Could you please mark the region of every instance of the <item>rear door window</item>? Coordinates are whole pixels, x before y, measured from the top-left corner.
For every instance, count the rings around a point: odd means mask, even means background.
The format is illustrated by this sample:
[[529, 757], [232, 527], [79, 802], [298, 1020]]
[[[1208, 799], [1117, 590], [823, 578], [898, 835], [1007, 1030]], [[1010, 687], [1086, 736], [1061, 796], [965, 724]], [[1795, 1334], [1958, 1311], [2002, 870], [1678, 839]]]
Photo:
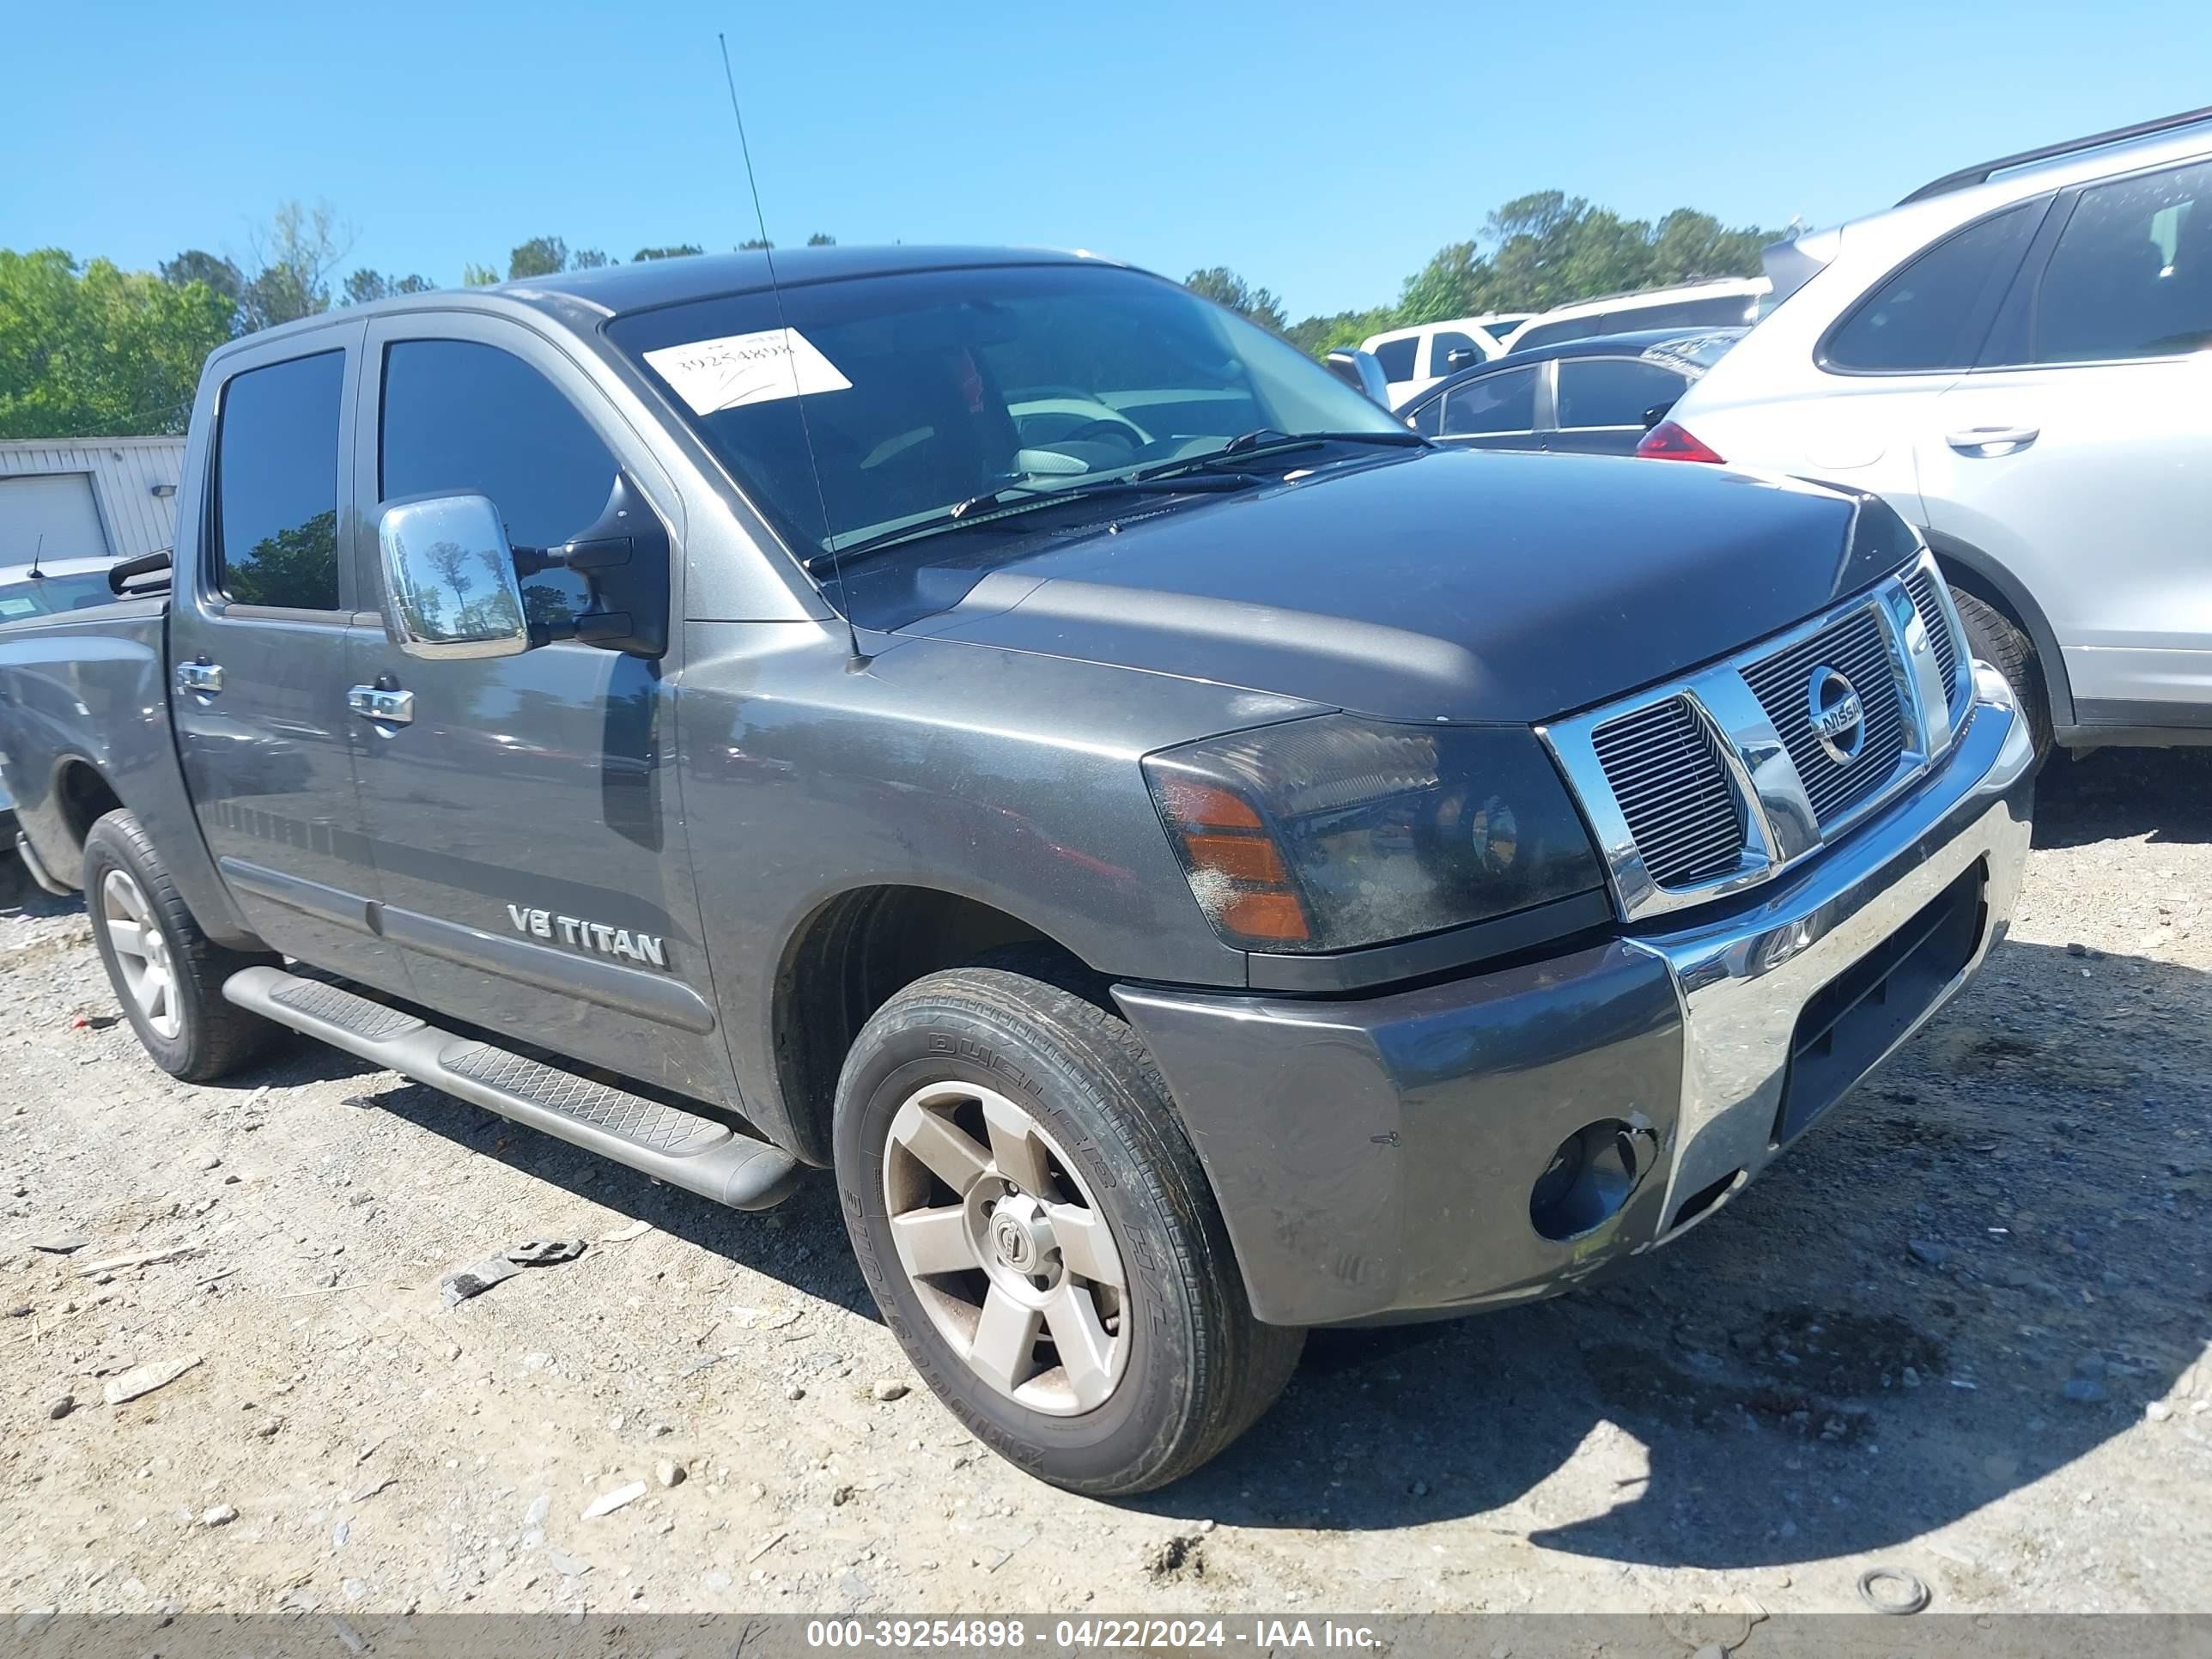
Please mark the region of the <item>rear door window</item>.
[[2114, 182], [2083, 190], [2043, 272], [2034, 308], [2032, 360], [2039, 362], [2091, 362], [2182, 355], [2212, 344], [2212, 161]]
[[[617, 471], [616, 459], [575, 406], [536, 368], [500, 348], [472, 341], [422, 340], [394, 343], [386, 354], [380, 444], [380, 499], [471, 493], [488, 496], [501, 514], [511, 544], [532, 547], [558, 545], [592, 526], [605, 509]], [[522, 588], [528, 619], [540, 625], [568, 621], [589, 608], [589, 583], [578, 573], [555, 569], [528, 577]]]
[[1594, 314], [1547, 322], [1532, 323], [1514, 341], [1512, 349], [1516, 353], [1563, 342], [1594, 337], [1606, 331], [1601, 318]]
[[1479, 377], [1446, 394], [1439, 433], [1445, 437], [1523, 432], [1534, 428], [1536, 368], [1529, 367]]
[[334, 350], [240, 373], [225, 386], [218, 428], [215, 586], [229, 599], [242, 605], [324, 611], [339, 609], [336, 520], [340, 407], [345, 354]]
[[1680, 397], [1686, 383], [1683, 377], [1670, 370], [1633, 359], [1571, 358], [1559, 362], [1558, 391], [1559, 428], [1643, 426], [1646, 411], [1656, 406], [1669, 405]]
[[1820, 356], [1825, 366], [1843, 370], [1897, 373], [1962, 369], [1972, 365], [1996, 298], [2012, 279], [2048, 202], [2046, 198], [2020, 204], [1965, 228], [1925, 252], [1879, 285], [1828, 337]]
[[1394, 383], [1415, 379], [1415, 357], [1419, 337], [1410, 337], [1385, 342], [1377, 346], [1373, 354], [1381, 366], [1387, 380]]
[[[1431, 337], [1431, 374], [1439, 376], [1486, 361], [1487, 356], [1470, 336], [1455, 331], [1443, 331]], [[1449, 362], [1450, 355], [1454, 350], [1468, 354], [1455, 366]]]

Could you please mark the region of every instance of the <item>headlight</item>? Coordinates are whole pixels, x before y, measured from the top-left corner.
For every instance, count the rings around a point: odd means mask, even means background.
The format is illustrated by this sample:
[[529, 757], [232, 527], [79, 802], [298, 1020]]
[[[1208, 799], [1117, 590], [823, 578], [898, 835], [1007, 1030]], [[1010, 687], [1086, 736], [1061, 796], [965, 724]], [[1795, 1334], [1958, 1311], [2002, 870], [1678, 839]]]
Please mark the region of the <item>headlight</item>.
[[1282, 952], [1327, 952], [1413, 937], [1490, 918], [1603, 885], [1592, 844], [1559, 775], [1532, 732], [1517, 728], [1408, 726], [1333, 714], [1213, 738], [1146, 757], [1145, 774], [1199, 903], [1224, 941], [1242, 949]]

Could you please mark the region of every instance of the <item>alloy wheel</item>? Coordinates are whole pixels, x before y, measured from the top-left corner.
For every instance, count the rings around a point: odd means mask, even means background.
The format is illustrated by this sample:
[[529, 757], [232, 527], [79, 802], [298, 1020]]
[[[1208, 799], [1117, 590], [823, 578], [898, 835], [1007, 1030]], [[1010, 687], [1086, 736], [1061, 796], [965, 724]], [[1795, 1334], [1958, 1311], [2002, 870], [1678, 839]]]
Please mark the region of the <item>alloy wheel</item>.
[[128, 994], [149, 1027], [164, 1039], [175, 1039], [182, 1027], [171, 951], [167, 939], [151, 916], [151, 908], [137, 882], [124, 870], [109, 870], [100, 884], [101, 920]]

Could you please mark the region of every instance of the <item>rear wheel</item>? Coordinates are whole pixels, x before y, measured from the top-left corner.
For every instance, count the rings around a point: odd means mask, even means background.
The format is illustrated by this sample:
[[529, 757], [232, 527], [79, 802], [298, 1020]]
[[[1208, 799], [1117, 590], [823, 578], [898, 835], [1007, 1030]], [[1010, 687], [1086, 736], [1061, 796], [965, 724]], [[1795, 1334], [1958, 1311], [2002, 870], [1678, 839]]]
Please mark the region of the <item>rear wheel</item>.
[[2031, 641], [2008, 617], [1975, 595], [1954, 586], [1950, 589], [1973, 657], [1998, 669], [2011, 688], [2028, 726], [2037, 763], [2047, 759], [2054, 743], [2049, 697], [2042, 665]]
[[99, 818], [86, 838], [83, 884], [96, 947], [126, 1018], [149, 1054], [163, 1070], [186, 1081], [211, 1082], [243, 1065], [265, 1049], [279, 1029], [223, 1000], [221, 987], [230, 975], [246, 966], [276, 963], [276, 957], [233, 951], [210, 940], [181, 899], [148, 837], [130, 811], [118, 809]]
[[1164, 1485], [1200, 1467], [1254, 1423], [1290, 1379], [1304, 1334], [1260, 1324], [1252, 1316], [1219, 1213], [1156, 1066], [1126, 1024], [1090, 1001], [1034, 977], [972, 967], [929, 975], [895, 996], [864, 1027], [842, 1071], [837, 1103], [836, 1167], [846, 1219], [864, 1273], [890, 1327], [941, 1400], [992, 1448], [1045, 1480], [1097, 1496], [1133, 1493]]

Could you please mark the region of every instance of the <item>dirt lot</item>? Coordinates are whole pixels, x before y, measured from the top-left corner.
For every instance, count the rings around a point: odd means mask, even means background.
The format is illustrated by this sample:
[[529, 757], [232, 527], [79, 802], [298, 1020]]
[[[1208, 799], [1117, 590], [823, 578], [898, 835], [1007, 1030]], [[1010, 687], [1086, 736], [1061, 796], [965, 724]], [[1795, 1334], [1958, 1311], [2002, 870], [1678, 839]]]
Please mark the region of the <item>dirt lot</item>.
[[[116, 1013], [79, 908], [15, 890], [0, 916], [0, 1603], [11, 1609], [764, 1609], [799, 1611], [1676, 1609], [1851, 1607], [1865, 1566], [1910, 1568], [1946, 1609], [2212, 1610], [2212, 1378], [2208, 1108], [2212, 1108], [2212, 752], [2096, 756], [2047, 774], [2033, 869], [2015, 927], [1978, 986], [1734, 1207], [1626, 1279], [1541, 1306], [1449, 1326], [1317, 1337], [1285, 1401], [1236, 1449], [1193, 1480], [1137, 1504], [1109, 1505], [1058, 1494], [981, 1452], [921, 1389], [884, 1401], [908, 1374], [866, 1302], [824, 1182], [761, 1218], [723, 1212], [342, 1056], [304, 1044], [226, 1087], [175, 1085], [147, 1063]], [[439, 1275], [519, 1240], [578, 1235], [590, 1249], [445, 1310]], [[102, 1403], [119, 1373], [192, 1360], [176, 1379], [125, 1404]], [[592, 1519], [592, 1500], [635, 1481], [643, 1495]], [[169, 1260], [95, 1272], [100, 1261], [174, 1249]]]

